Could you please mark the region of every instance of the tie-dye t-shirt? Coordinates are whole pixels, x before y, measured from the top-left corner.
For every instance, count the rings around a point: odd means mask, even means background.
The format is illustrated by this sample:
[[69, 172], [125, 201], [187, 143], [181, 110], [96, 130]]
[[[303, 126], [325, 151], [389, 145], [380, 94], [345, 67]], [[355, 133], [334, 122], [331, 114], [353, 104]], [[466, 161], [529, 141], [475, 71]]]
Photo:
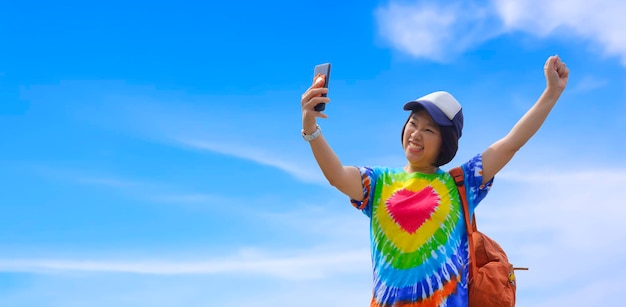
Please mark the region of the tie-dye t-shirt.
[[[453, 178], [447, 172], [440, 170], [433, 174], [407, 173], [401, 168], [378, 168], [360, 167], [364, 189], [364, 199], [361, 203], [352, 199], [352, 204], [370, 218], [371, 253], [373, 265], [373, 297], [370, 306], [415, 306], [467, 306], [468, 254], [467, 234], [458, 192]], [[462, 166], [465, 172], [465, 182], [471, 215], [476, 206], [486, 195], [491, 186], [492, 181], [482, 187], [482, 157], [478, 155]]]

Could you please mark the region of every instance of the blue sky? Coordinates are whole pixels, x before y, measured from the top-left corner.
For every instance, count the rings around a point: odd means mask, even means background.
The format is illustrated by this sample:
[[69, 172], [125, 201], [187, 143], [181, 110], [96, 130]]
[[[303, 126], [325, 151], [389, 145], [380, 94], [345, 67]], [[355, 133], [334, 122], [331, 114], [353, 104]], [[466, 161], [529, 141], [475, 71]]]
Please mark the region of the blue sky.
[[518, 274], [518, 306], [618, 306], [625, 283], [626, 229], [622, 182], [626, 182], [625, 144], [626, 134], [626, 71], [625, 2], [616, 0], [588, 1], [418, 1], [194, 2], [181, 0], [175, 2], [79, 1], [13, 1], [0, 4], [0, 306], [367, 306], [371, 292], [368, 220], [349, 205], [348, 199], [326, 183], [301, 135], [300, 96], [310, 84], [314, 64], [333, 62], [327, 118], [319, 122], [326, 137], [344, 164], [400, 166], [405, 164], [399, 138], [406, 117], [402, 103], [435, 90], [448, 90], [464, 105], [465, 128], [458, 155], [445, 169], [464, 162], [504, 135], [540, 95], [544, 87], [543, 65], [548, 56], [558, 53], [571, 69], [569, 85], [542, 129], [497, 177], [494, 187], [477, 211], [479, 227], [501, 243], [514, 264], [531, 268]]

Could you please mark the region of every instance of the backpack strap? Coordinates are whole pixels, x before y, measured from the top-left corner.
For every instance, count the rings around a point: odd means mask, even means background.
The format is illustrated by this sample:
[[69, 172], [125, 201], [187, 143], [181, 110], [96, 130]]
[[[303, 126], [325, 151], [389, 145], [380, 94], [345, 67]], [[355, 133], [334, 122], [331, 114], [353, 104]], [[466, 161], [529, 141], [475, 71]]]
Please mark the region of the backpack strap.
[[469, 210], [465, 186], [464, 183], [464, 172], [462, 167], [455, 167], [449, 171], [455, 181], [459, 194], [460, 199], [462, 206], [463, 215], [465, 220], [468, 237], [470, 270], [469, 275], [470, 280], [476, 273], [475, 254], [473, 238], [472, 234], [477, 231], [476, 220], [475, 214], [473, 217], [472, 222], [470, 224], [469, 214]]

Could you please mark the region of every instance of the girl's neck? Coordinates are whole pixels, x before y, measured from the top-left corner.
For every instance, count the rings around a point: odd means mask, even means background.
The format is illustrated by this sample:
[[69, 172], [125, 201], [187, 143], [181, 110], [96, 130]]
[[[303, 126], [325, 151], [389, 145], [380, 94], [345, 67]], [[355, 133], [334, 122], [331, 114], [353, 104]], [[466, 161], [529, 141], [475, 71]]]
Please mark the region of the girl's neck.
[[408, 173], [416, 173], [416, 172], [420, 173], [429, 174], [433, 174], [437, 172], [438, 168], [439, 167], [434, 166], [422, 167], [417, 167], [410, 165], [412, 164], [408, 164], [404, 167], [404, 171]]

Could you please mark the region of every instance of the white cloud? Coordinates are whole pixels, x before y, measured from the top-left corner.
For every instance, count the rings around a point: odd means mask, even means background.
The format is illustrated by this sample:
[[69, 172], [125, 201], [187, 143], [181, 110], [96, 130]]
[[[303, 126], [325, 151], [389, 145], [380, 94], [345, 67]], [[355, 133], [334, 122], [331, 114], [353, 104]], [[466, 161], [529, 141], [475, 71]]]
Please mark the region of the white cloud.
[[499, 35], [518, 31], [544, 38], [553, 35], [576, 37], [592, 42], [595, 49], [599, 49], [605, 56], [618, 56], [626, 67], [626, 38], [623, 34], [623, 30], [626, 26], [626, 20], [622, 17], [626, 9], [626, 2], [617, 0], [584, 1], [580, 0], [567, 1], [563, 0], [553, 1], [531, 0], [520, 1], [516, 0], [492, 0], [479, 4], [462, 1], [443, 2], [427, 1], [416, 1], [412, 3], [391, 1], [387, 6], [379, 8], [376, 12], [380, 33], [394, 47], [413, 56], [439, 61], [445, 60], [447, 56], [458, 54]]
[[499, 34], [492, 23], [497, 22], [488, 8], [480, 7], [467, 2], [450, 3], [442, 4], [419, 0], [416, 4], [408, 4], [392, 2], [387, 6], [376, 9], [376, 16], [379, 26], [379, 33], [395, 47], [414, 56], [426, 58], [438, 61], [446, 61], [449, 57], [462, 52], [479, 44]]
[[626, 21], [623, 17], [626, 10], [626, 2], [617, 0], [600, 0], [596, 1], [568, 0], [547, 1], [533, 0], [520, 1], [508, 0], [495, 0], [494, 3], [507, 31], [519, 30], [540, 36], [547, 36], [557, 31], [561, 34], [577, 36], [598, 44], [606, 55], [616, 55], [620, 57], [624, 65], [626, 65], [626, 38], [623, 34], [623, 30], [626, 26]]
[[96, 260], [20, 259], [0, 259], [0, 272], [23, 272], [45, 274], [50, 274], [71, 272], [104, 273], [148, 274], [159, 275], [196, 275], [235, 274], [256, 275], [291, 280], [303, 280], [328, 278], [336, 274], [364, 271], [370, 266], [368, 249], [358, 250], [329, 251], [311, 250], [297, 252], [286, 252], [280, 255], [271, 255], [253, 250], [246, 250], [233, 257], [200, 261], [139, 259], [124, 261]]
[[223, 142], [217, 143], [201, 140], [195, 140], [183, 138], [177, 138], [176, 142], [186, 147], [202, 150], [214, 152], [239, 158], [255, 162], [259, 164], [273, 167], [285, 172], [299, 180], [306, 182], [327, 185], [328, 183], [319, 170], [313, 167], [309, 159], [301, 159], [301, 162], [289, 161], [291, 160], [274, 152], [270, 152], [260, 148], [248, 146], [241, 144], [230, 144]]

